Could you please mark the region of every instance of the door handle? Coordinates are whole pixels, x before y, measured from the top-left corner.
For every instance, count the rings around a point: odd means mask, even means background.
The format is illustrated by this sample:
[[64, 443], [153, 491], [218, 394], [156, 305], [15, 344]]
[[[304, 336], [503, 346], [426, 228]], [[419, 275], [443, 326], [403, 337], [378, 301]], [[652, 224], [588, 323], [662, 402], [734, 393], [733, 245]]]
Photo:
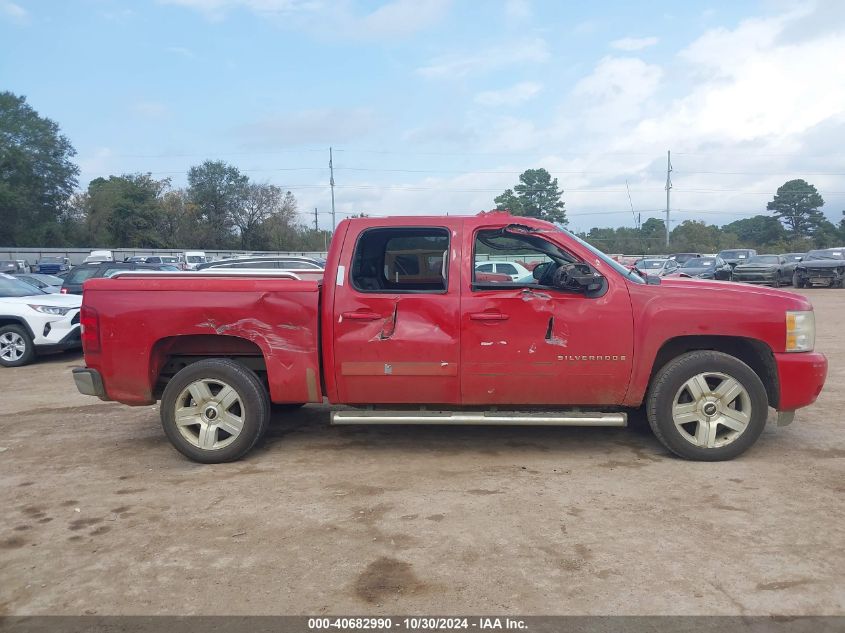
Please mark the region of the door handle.
[[477, 313], [470, 313], [470, 320], [483, 321], [503, 321], [509, 319], [509, 315], [497, 312], [481, 312]]
[[351, 312], [343, 312], [342, 317], [349, 320], [372, 321], [384, 318], [383, 316], [377, 313], [369, 311], [353, 311]]

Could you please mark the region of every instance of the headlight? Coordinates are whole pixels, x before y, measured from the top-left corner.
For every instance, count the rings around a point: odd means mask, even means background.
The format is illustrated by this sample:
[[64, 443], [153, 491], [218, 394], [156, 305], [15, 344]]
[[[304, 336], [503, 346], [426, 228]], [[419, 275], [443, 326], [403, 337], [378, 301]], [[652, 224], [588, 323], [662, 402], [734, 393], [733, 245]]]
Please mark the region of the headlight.
[[75, 308], [53, 306], [35, 305], [30, 304], [29, 307], [38, 312], [51, 315], [59, 316], [63, 316]]
[[813, 311], [786, 311], [786, 352], [803, 352], [814, 350], [815, 334], [815, 320]]

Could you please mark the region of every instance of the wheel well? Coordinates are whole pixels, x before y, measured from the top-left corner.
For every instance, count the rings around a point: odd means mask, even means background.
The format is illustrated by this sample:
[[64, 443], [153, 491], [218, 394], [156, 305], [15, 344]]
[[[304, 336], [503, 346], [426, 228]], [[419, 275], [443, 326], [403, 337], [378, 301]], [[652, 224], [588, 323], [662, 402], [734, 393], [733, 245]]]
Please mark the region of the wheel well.
[[153, 379], [153, 396], [159, 400], [166, 385], [173, 376], [185, 367], [196, 362], [210, 358], [225, 358], [235, 361], [253, 371], [267, 388], [267, 372], [265, 359], [261, 348], [254, 342], [241, 337], [226, 335], [203, 334], [178, 336], [163, 338], [154, 344], [151, 355], [151, 375]]
[[9, 325], [18, 325], [24, 328], [31, 338], [34, 338], [34, 334], [32, 330], [26, 321], [22, 318], [18, 317], [4, 316], [0, 316], [0, 328]]
[[748, 365], [760, 378], [766, 390], [769, 405], [776, 408], [779, 402], [779, 384], [776, 364], [771, 348], [764, 342], [750, 338], [726, 336], [681, 336], [666, 341], [657, 353], [649, 380], [650, 385], [655, 375], [666, 363], [680, 355], [691, 351], [708, 350], [721, 352], [733, 356]]

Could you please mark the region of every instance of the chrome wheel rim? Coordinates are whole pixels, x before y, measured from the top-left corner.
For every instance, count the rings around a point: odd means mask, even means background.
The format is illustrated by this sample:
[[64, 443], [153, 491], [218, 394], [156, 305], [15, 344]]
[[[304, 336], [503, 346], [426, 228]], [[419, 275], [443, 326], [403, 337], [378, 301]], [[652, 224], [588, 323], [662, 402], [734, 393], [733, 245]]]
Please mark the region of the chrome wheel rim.
[[672, 412], [673, 421], [677, 430], [686, 441], [701, 448], [719, 448], [735, 442], [746, 430], [751, 420], [752, 410], [750, 394], [735, 378], [719, 372], [705, 372], [692, 377], [683, 384], [676, 394], [673, 401]]
[[5, 332], [0, 338], [0, 356], [3, 360], [12, 362], [20, 360], [26, 352], [26, 342], [22, 336], [15, 332]]
[[240, 397], [233, 387], [222, 381], [215, 379], [201, 379], [190, 384], [178, 396], [175, 407], [175, 423], [182, 437], [192, 445], [203, 450], [218, 450], [226, 447], [235, 441], [243, 429], [244, 408]]

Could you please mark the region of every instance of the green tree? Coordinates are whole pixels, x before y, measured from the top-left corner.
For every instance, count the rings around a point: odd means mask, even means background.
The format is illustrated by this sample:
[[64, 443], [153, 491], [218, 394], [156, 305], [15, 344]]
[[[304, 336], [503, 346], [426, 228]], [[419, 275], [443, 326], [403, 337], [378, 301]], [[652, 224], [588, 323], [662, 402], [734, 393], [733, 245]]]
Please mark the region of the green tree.
[[78, 167], [70, 160], [76, 153], [69, 140], [60, 133], [59, 126], [51, 120], [40, 116], [26, 101], [25, 97], [6, 92], [0, 92], [0, 243], [12, 245], [41, 245], [61, 239], [59, 217], [77, 184]]
[[254, 249], [258, 247], [259, 229], [263, 222], [275, 214], [281, 212], [285, 197], [284, 191], [279, 187], [271, 184], [249, 183], [246, 188], [241, 204], [233, 209], [233, 220], [240, 233], [241, 243], [241, 249]]
[[203, 238], [206, 247], [211, 249], [229, 247], [233, 241], [233, 228], [235, 224], [235, 215], [243, 205], [247, 193], [249, 179], [235, 167], [224, 162], [207, 160], [198, 166], [191, 167], [188, 174], [188, 187], [187, 191], [189, 199], [197, 208], [199, 221], [198, 232]]
[[721, 230], [735, 235], [742, 244], [750, 246], [760, 246], [775, 245], [786, 238], [786, 232], [781, 222], [775, 217], [763, 215], [755, 215], [755, 216], [735, 221], [723, 226]]
[[811, 236], [825, 218], [820, 209], [824, 204], [824, 200], [813, 185], [802, 179], [789, 180], [779, 187], [772, 201], [767, 204], [767, 210], [773, 211], [774, 216], [788, 227], [793, 236]]
[[169, 188], [170, 179], [156, 180], [149, 174], [126, 174], [119, 176], [111, 176], [107, 179], [99, 178], [92, 180], [88, 185], [87, 220], [91, 237], [95, 239], [95, 244], [113, 244], [120, 247], [157, 248], [169, 246], [161, 230], [163, 225], [164, 213], [161, 202], [161, 195]]
[[676, 251], [703, 252], [715, 252], [720, 250], [721, 244], [720, 240], [721, 232], [717, 226], [707, 224], [703, 222], [691, 220], [685, 220], [671, 231], [670, 236], [671, 248]]
[[558, 189], [558, 178], [553, 179], [546, 169], [527, 169], [519, 177], [519, 184], [497, 196], [494, 201], [498, 209], [508, 210], [515, 215], [538, 218], [566, 225], [568, 221], [565, 213], [565, 205], [561, 198], [564, 190]]

